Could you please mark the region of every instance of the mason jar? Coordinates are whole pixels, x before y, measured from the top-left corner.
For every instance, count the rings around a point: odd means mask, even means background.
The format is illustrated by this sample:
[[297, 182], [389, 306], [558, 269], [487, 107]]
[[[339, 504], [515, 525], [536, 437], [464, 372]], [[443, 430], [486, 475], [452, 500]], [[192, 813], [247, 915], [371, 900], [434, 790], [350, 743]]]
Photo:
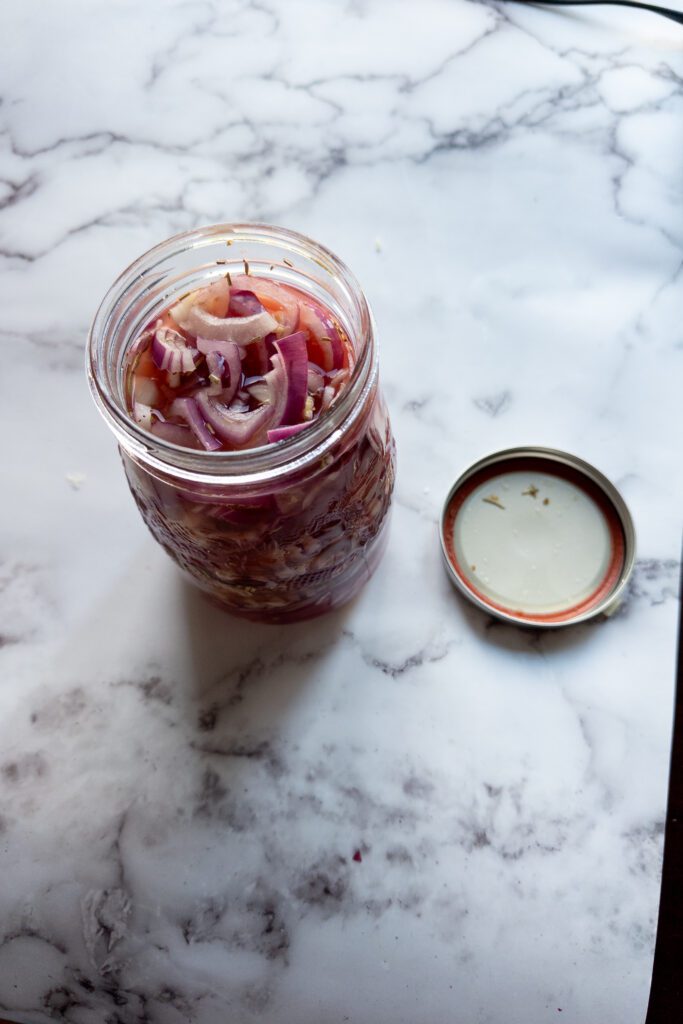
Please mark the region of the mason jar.
[[[278, 623], [310, 618], [338, 607], [353, 598], [375, 569], [385, 548], [395, 468], [395, 447], [378, 380], [378, 359], [373, 318], [361, 288], [349, 270], [333, 253], [301, 234], [269, 225], [223, 224], [176, 235], [139, 257], [112, 285], [97, 312], [88, 339], [87, 370], [94, 401], [117, 439], [131, 493], [150, 532], [186, 574], [228, 612], [258, 621]], [[355, 362], [348, 381], [337, 400], [304, 431], [278, 443], [239, 451], [198, 451], [176, 445], [143, 429], [130, 415], [126, 399], [125, 354], [142, 330], [178, 297], [208, 283], [231, 270], [242, 272], [245, 262], [248, 273], [295, 287], [331, 310], [354, 348]]]

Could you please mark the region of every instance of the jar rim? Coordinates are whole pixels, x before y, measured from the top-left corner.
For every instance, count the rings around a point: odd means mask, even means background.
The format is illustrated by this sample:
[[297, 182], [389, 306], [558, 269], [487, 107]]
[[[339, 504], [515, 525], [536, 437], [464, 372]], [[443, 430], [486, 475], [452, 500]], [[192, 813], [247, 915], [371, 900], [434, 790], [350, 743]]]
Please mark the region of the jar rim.
[[[86, 351], [86, 372], [96, 406], [128, 455], [150, 470], [204, 483], [261, 483], [305, 466], [324, 456], [350, 426], [376, 384], [377, 356], [373, 315], [360, 285], [346, 264], [329, 249], [303, 234], [284, 227], [262, 223], [224, 223], [205, 226], [176, 234], [155, 245], [138, 257], [114, 280], [97, 309], [88, 336]], [[359, 336], [355, 362], [348, 382], [335, 403], [312, 423], [310, 428], [284, 441], [244, 450], [208, 452], [184, 448], [149, 433], [133, 420], [121, 395], [116, 393], [108, 370], [120, 371], [123, 357], [134, 334], [125, 341], [117, 364], [107, 358], [121, 328], [121, 317], [134, 299], [151, 287], [160, 285], [159, 271], [165, 262], [188, 251], [199, 251], [216, 243], [239, 247], [240, 243], [279, 245], [282, 249], [315, 263], [342, 286], [357, 315]]]

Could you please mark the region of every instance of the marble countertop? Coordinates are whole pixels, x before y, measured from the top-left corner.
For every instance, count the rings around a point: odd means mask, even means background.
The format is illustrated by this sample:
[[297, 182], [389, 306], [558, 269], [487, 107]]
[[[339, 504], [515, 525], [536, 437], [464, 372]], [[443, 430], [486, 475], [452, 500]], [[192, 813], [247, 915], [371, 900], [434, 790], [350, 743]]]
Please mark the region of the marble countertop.
[[[0, 76], [0, 402], [3, 492], [0, 513], [0, 1015], [28, 1024], [251, 1024], [642, 1024], [647, 999], [658, 900], [674, 676], [677, 573], [681, 523], [681, 390], [683, 29], [648, 14], [605, 8], [579, 12], [460, 0], [313, 2], [38, 2], [3, 4]], [[380, 329], [382, 375], [398, 442], [399, 468], [390, 546], [378, 573], [352, 607], [312, 624], [279, 628], [242, 624], [214, 610], [187, 585], [148, 535], [129, 496], [112, 438], [91, 405], [82, 367], [89, 318], [110, 282], [133, 257], [170, 234], [208, 222], [256, 218], [300, 229], [332, 247], [352, 266], [371, 300]], [[441, 567], [436, 524], [444, 494], [463, 466], [488, 451], [521, 442], [561, 447], [592, 461], [619, 485], [633, 513], [639, 538], [638, 564], [623, 608], [611, 620], [549, 635], [499, 625], [460, 601]]]

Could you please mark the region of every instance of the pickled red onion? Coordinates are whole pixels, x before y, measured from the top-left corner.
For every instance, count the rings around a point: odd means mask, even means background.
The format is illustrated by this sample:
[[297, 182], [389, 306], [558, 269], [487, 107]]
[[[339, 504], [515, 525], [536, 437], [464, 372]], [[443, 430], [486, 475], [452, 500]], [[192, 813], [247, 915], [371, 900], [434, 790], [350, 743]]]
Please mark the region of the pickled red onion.
[[185, 419], [193, 433], [207, 451], [214, 451], [221, 448], [220, 441], [207, 428], [196, 400], [192, 398], [180, 398], [174, 400], [169, 409], [170, 414]]
[[155, 331], [151, 349], [152, 360], [157, 367], [170, 373], [188, 373], [194, 371], [196, 365], [195, 358], [197, 354], [197, 350], [188, 346], [183, 336], [170, 328], [160, 327]]
[[310, 425], [310, 421], [286, 426], [282, 426], [274, 429], [268, 430], [267, 434], [268, 442], [271, 443], [286, 439], [297, 434]]
[[225, 406], [219, 403], [203, 389], [196, 394], [196, 401], [202, 414], [206, 420], [213, 428], [217, 436], [227, 443], [236, 447], [242, 447], [256, 436], [258, 432], [266, 428], [273, 417], [273, 406], [267, 404], [248, 412], [232, 412]]
[[253, 291], [244, 289], [232, 289], [230, 295], [230, 300], [228, 308], [227, 315], [233, 317], [244, 317], [260, 313], [263, 309], [263, 305]]
[[[273, 427], [297, 424], [303, 418], [305, 401], [307, 396], [308, 358], [305, 332], [300, 331], [273, 342], [280, 357], [284, 381], [282, 385], [284, 392], [284, 401], [281, 415]], [[277, 378], [272, 378], [274, 384]]]
[[214, 373], [211, 366], [216, 363], [209, 364], [209, 356], [218, 355], [224, 359], [229, 375], [228, 380], [224, 381], [224, 375], [221, 373], [221, 388], [211, 386], [209, 393], [213, 395], [223, 390], [223, 382], [227, 385], [226, 391], [222, 398], [226, 405], [233, 398], [239, 387], [242, 373], [240, 351], [236, 343], [216, 341], [199, 337], [197, 341], [198, 351], [207, 356], [207, 364], [210, 374]]

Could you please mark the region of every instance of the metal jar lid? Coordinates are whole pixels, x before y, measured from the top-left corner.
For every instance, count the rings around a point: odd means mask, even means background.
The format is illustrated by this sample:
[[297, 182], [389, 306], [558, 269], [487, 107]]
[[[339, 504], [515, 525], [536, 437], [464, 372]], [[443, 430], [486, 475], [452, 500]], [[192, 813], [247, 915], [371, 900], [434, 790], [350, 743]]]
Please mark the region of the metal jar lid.
[[538, 628], [558, 627], [577, 623], [616, 610], [633, 568], [635, 556], [635, 532], [630, 512], [615, 486], [596, 468], [569, 453], [543, 447], [518, 447], [494, 453], [473, 464], [459, 476], [446, 498], [439, 528], [446, 567], [453, 584], [476, 606], [505, 621]]

